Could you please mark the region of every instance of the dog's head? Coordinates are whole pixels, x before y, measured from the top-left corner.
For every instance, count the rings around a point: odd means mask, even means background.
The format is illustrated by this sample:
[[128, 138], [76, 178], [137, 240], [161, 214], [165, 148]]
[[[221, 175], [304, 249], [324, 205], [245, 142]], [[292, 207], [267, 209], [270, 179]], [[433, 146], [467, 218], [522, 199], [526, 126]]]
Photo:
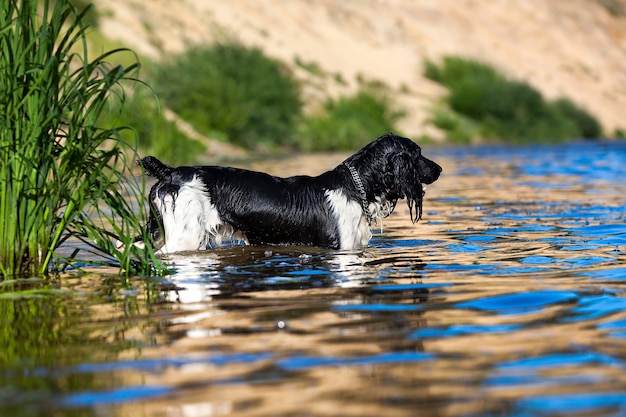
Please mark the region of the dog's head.
[[424, 157], [419, 146], [409, 139], [389, 133], [374, 141], [346, 160], [357, 169], [364, 184], [367, 196], [369, 201], [375, 201], [376, 197], [382, 198], [395, 204], [398, 199], [406, 198], [411, 215], [411, 219], [414, 223], [421, 219], [422, 213], [422, 203], [425, 190], [424, 185], [432, 183], [437, 180], [442, 171], [441, 167], [431, 160]]

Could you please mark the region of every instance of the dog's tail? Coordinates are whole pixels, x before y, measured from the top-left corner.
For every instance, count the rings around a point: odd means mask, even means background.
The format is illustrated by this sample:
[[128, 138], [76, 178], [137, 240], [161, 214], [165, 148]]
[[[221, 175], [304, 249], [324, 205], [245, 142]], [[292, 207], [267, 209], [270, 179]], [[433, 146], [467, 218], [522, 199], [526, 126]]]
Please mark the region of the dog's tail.
[[138, 164], [143, 167], [145, 171], [148, 175], [157, 179], [161, 181], [166, 180], [170, 178], [174, 168], [168, 166], [164, 164], [155, 157], [151, 156], [147, 156], [138, 161]]

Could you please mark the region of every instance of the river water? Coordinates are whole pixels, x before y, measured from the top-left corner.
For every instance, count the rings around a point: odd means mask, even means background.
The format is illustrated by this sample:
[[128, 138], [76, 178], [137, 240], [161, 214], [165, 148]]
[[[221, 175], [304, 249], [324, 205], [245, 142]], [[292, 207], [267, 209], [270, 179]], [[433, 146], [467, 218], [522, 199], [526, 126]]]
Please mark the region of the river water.
[[[103, 269], [84, 274], [72, 273], [51, 284], [20, 292], [0, 292], [2, 327], [0, 338], [0, 415], [5, 416], [350, 416], [497, 416], [626, 415], [626, 142], [616, 143], [582, 143], [547, 146], [426, 149], [424, 154], [444, 166], [442, 177], [427, 188], [423, 220], [412, 226], [405, 203], [400, 201], [394, 214], [379, 225], [369, 248], [361, 251], [340, 252], [300, 247], [232, 247], [174, 256], [168, 261], [176, 274], [148, 281], [134, 280], [132, 289], [120, 289], [117, 278]], [[255, 162], [247, 167], [284, 175], [321, 172], [340, 162], [346, 155], [321, 155]]]

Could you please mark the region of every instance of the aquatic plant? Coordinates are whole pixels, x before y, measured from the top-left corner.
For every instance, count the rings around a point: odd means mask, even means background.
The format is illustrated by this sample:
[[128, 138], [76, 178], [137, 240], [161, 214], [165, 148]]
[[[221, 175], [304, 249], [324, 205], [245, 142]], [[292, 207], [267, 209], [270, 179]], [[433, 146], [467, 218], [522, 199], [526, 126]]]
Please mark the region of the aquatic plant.
[[[79, 11], [67, 0], [4, 0], [0, 7], [0, 149], [0, 276], [6, 278], [15, 274], [48, 275], [50, 271], [57, 272], [81, 260], [115, 263], [129, 273], [148, 270], [153, 254], [150, 248], [140, 251], [128, 243], [140, 228], [140, 217], [134, 213], [132, 201], [142, 202], [143, 188], [141, 183], [126, 180], [135, 159], [135, 146], [126, 144], [119, 136], [120, 128], [100, 128], [97, 123], [101, 114], [108, 110], [111, 98], [125, 100], [121, 82], [131, 79], [140, 66], [138, 62], [127, 67], [108, 63], [118, 54], [133, 52], [118, 48], [91, 59], [87, 52], [86, 25], [82, 22], [90, 8]], [[121, 253], [114, 248], [113, 239], [120, 237], [127, 243]], [[77, 243], [62, 256], [58, 250], [63, 244], [70, 248], [72, 242]]]

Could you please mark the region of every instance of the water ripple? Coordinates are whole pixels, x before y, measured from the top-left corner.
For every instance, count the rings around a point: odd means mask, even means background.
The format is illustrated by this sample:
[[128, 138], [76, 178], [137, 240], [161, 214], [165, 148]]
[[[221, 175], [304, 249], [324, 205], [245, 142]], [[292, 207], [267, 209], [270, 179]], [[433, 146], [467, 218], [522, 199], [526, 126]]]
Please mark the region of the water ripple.
[[577, 293], [566, 291], [536, 291], [534, 292], [523, 292], [483, 298], [467, 302], [456, 304], [460, 308], [473, 309], [510, 314], [523, 313], [536, 311], [547, 306], [563, 303], [568, 303], [579, 299]]
[[[596, 142], [550, 146], [459, 148], [428, 152], [444, 169], [441, 179], [428, 187], [422, 220], [413, 225], [403, 204], [375, 231], [369, 248], [353, 251], [332, 251], [319, 248], [275, 246], [224, 247], [170, 256], [167, 261], [176, 273], [165, 278], [132, 280], [123, 288], [110, 285], [120, 281], [104, 272], [73, 273], [39, 289], [37, 282], [0, 286], [0, 415], [143, 415], [328, 415], [386, 415], [402, 417], [419, 413], [454, 417], [516, 415], [526, 416], [599, 415], [626, 415], [626, 233], [626, 142], [600, 143]], [[339, 163], [346, 155], [306, 156], [315, 169]], [[284, 170], [286, 160], [247, 168]]]

